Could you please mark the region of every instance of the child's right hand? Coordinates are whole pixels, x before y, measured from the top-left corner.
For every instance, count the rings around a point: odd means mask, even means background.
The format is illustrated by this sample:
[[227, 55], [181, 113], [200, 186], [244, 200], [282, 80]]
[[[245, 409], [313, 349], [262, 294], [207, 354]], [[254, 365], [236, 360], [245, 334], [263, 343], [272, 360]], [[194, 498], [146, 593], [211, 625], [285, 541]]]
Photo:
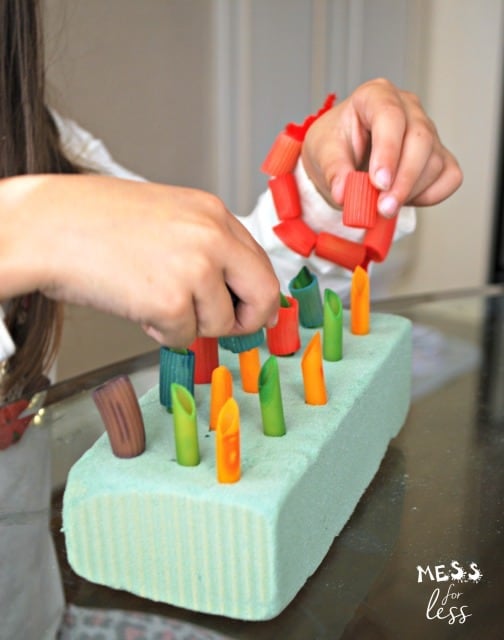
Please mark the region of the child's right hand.
[[379, 212], [385, 216], [395, 216], [403, 205], [429, 206], [440, 202], [451, 195], [462, 183], [462, 173], [455, 157], [442, 143], [435, 126], [414, 94], [400, 90], [386, 79], [375, 79], [362, 84], [350, 96], [318, 118], [308, 131], [303, 147], [303, 163], [307, 173], [325, 199], [334, 206], [341, 207], [343, 203], [345, 182], [349, 172], [357, 169], [369, 171], [370, 179], [381, 192], [378, 202]]
[[[275, 323], [279, 300], [279, 285], [267, 255], [236, 218], [229, 213], [217, 197], [197, 190], [95, 176], [51, 176], [20, 176], [0, 182], [0, 211], [4, 251], [0, 264], [0, 300], [39, 289], [51, 298], [94, 307], [140, 323], [148, 334], [160, 343], [175, 347], [186, 347], [197, 335], [215, 336], [253, 332], [262, 326]], [[239, 301], [234, 307], [229, 288], [235, 293]]]

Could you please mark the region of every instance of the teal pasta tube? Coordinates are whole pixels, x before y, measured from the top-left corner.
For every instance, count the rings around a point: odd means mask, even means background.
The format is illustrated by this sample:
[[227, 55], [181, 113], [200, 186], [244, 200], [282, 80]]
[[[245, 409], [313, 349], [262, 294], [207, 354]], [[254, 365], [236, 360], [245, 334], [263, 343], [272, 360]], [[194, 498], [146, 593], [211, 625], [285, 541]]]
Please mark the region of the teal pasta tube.
[[231, 351], [233, 353], [239, 353], [250, 350], [263, 344], [265, 339], [264, 331], [262, 328], [253, 333], [244, 335], [220, 337], [218, 341], [220, 346], [224, 349]]
[[330, 289], [325, 289], [324, 294], [323, 321], [323, 359], [327, 361], [338, 361], [342, 359], [343, 355], [343, 307], [340, 297]]
[[302, 326], [308, 328], [314, 328], [323, 326], [323, 308], [319, 285], [317, 276], [309, 271], [308, 267], [304, 266], [299, 272], [289, 283], [289, 290], [293, 298], [298, 301], [299, 309], [299, 321]]
[[171, 388], [174, 430], [176, 457], [178, 464], [185, 466], [197, 466], [200, 461], [200, 457], [197, 428], [197, 419], [195, 401], [192, 393], [185, 387], [176, 383], [172, 383]]
[[260, 405], [264, 434], [268, 436], [283, 436], [286, 432], [286, 426], [285, 422], [279, 375], [278, 362], [275, 356], [270, 356], [266, 361], [261, 369], [259, 377], [259, 393]]
[[166, 407], [168, 411], [172, 411], [171, 384], [176, 383], [184, 386], [192, 393], [194, 393], [194, 352], [187, 349], [177, 350], [162, 346], [160, 350], [159, 398], [162, 405]]

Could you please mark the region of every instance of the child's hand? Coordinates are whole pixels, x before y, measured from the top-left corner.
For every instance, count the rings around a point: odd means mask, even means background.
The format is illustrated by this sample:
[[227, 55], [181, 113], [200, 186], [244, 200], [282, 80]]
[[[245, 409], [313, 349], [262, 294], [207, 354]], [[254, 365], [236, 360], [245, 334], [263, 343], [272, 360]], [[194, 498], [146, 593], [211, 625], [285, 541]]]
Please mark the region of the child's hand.
[[[2, 264], [9, 276], [4, 279], [0, 299], [38, 288], [52, 298], [93, 307], [139, 322], [151, 337], [168, 346], [187, 347], [196, 335], [213, 336], [252, 332], [265, 325], [273, 323], [279, 304], [279, 284], [268, 257], [237, 219], [229, 213], [217, 197], [198, 190], [95, 176], [27, 176], [4, 181], [3, 187], [9, 191], [3, 199], [5, 244], [9, 249]], [[238, 297], [234, 305], [230, 290]], [[10, 206], [15, 215], [8, 215]]]
[[339, 207], [343, 204], [345, 181], [349, 172], [356, 169], [369, 170], [370, 179], [381, 192], [378, 202], [378, 210], [385, 216], [396, 215], [402, 205], [428, 206], [442, 201], [454, 192], [462, 183], [462, 173], [455, 158], [441, 143], [434, 124], [425, 113], [417, 97], [410, 93], [399, 90], [387, 80], [377, 79], [363, 84], [353, 94], [320, 117], [309, 129], [303, 145], [302, 160], [307, 173], [325, 199]]

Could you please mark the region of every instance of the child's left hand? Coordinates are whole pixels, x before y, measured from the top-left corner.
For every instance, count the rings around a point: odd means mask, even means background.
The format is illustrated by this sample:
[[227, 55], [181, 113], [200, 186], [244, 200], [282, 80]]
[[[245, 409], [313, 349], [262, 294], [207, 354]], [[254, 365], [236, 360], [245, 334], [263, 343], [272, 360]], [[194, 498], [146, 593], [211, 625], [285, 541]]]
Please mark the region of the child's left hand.
[[302, 148], [302, 160], [307, 173], [325, 199], [340, 208], [343, 203], [345, 181], [349, 172], [355, 170], [369, 170], [370, 179], [381, 192], [378, 201], [378, 208], [381, 214], [390, 217], [397, 214], [402, 205], [427, 206], [439, 203], [453, 193], [462, 183], [462, 173], [454, 156], [442, 145], [435, 126], [423, 109], [418, 99], [414, 94], [402, 91], [386, 80], [378, 79], [365, 83], [346, 99], [318, 118], [308, 131]]

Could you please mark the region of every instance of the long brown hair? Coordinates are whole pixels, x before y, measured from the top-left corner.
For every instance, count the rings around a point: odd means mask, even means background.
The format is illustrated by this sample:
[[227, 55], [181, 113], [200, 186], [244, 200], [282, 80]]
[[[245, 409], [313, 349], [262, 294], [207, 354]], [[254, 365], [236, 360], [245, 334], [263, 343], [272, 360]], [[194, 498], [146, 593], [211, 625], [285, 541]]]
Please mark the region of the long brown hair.
[[[0, 0], [0, 178], [24, 174], [47, 173], [77, 173], [80, 169], [67, 159], [61, 149], [58, 132], [45, 102], [45, 79], [40, 9], [38, 0]], [[15, 299], [10, 302], [6, 321], [17, 347], [16, 353], [9, 362], [1, 391], [5, 396], [17, 388], [26, 393], [37, 386], [37, 382], [52, 362], [60, 339], [63, 317], [61, 305], [48, 299], [38, 291], [30, 295]]]

